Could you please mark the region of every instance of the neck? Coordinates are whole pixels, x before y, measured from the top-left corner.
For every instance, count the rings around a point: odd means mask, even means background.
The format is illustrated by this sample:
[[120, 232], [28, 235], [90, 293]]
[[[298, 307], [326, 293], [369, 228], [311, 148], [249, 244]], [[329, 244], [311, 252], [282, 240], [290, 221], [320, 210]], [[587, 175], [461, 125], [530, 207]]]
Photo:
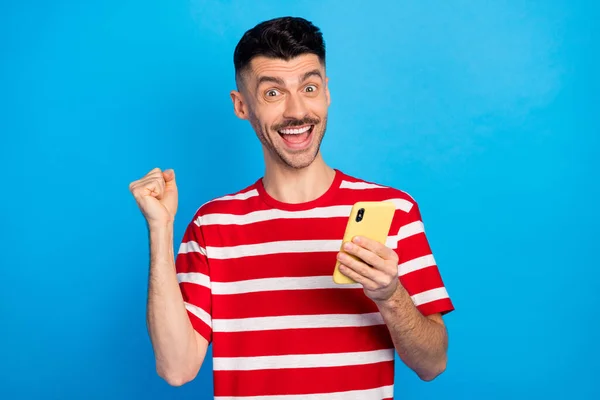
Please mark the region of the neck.
[[319, 153], [311, 165], [302, 169], [295, 169], [284, 165], [272, 163], [267, 163], [263, 183], [265, 189], [270, 196], [281, 202], [292, 204], [302, 203], [312, 201], [320, 197], [330, 188], [335, 176], [335, 171], [326, 164]]

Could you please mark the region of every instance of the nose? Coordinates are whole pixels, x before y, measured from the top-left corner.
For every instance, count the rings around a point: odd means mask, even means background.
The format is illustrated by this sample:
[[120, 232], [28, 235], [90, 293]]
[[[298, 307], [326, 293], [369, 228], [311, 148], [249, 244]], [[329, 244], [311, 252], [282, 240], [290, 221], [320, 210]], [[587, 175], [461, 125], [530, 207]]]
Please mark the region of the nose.
[[286, 100], [286, 105], [283, 117], [287, 119], [295, 119], [300, 120], [304, 118], [307, 114], [307, 109], [301, 96], [297, 95], [290, 94]]

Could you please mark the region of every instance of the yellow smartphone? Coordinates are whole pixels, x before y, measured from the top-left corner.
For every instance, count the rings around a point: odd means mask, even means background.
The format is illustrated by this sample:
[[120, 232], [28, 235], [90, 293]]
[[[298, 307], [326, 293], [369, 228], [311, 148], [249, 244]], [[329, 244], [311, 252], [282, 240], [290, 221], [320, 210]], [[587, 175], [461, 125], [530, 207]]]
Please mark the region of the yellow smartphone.
[[[379, 242], [385, 244], [390, 230], [394, 214], [396, 208], [394, 203], [390, 202], [382, 202], [362, 201], [353, 205], [347, 224], [342, 243], [350, 242], [356, 236], [363, 236]], [[337, 261], [334, 268], [333, 281], [338, 284], [352, 284], [357, 282], [339, 272], [340, 261]], [[340, 251], [344, 251], [341, 246]], [[357, 259], [354, 255], [353, 258]]]

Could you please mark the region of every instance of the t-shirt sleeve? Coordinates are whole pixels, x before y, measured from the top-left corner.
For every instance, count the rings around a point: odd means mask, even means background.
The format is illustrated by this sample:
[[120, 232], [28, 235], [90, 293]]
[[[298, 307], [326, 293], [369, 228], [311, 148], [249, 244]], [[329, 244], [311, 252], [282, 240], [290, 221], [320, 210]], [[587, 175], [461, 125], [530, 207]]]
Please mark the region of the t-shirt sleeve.
[[211, 286], [210, 272], [208, 260], [206, 254], [206, 247], [201, 228], [194, 222], [190, 222], [185, 231], [175, 261], [178, 282], [183, 298], [185, 306], [193, 328], [210, 343], [212, 339]]
[[398, 273], [400, 282], [408, 292], [418, 310], [425, 316], [437, 313], [445, 314], [455, 309], [445, 286], [425, 233], [424, 226], [419, 208], [415, 201], [413, 205], [407, 214], [398, 232], [397, 253], [399, 257]]

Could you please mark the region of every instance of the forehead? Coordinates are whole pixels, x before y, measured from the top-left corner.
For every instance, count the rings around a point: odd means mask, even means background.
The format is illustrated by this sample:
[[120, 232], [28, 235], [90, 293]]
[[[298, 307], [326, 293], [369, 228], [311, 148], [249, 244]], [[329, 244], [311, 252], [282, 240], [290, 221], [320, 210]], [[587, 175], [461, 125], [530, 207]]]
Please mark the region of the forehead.
[[255, 57], [250, 63], [250, 74], [253, 81], [263, 76], [276, 77], [285, 80], [296, 80], [307, 72], [312, 71], [316, 69], [320, 71], [324, 77], [324, 68], [317, 56], [312, 54], [305, 54], [286, 61], [286, 60], [275, 58], [269, 58], [262, 56]]

